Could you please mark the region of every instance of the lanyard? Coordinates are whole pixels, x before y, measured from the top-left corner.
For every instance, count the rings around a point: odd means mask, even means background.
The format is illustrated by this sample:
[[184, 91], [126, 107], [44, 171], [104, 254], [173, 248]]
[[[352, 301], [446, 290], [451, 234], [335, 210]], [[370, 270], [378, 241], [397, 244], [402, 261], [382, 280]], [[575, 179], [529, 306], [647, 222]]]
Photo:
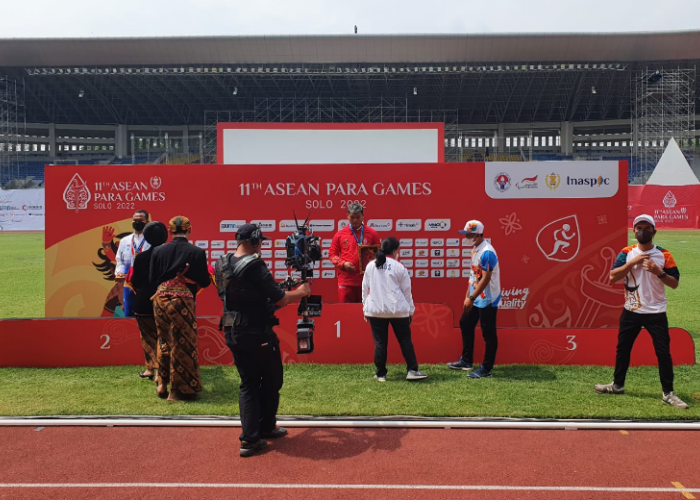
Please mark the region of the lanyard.
[[145, 238], [144, 236], [140, 244], [136, 248], [135, 241], [135, 234], [132, 238], [132, 243], [131, 248], [132, 252], [132, 256], [141, 252], [145, 242]]
[[359, 240], [358, 239], [352, 226], [349, 226], [349, 227], [354, 238], [357, 243], [358, 247], [362, 245], [363, 238], [364, 232], [364, 224], [362, 224], [361, 227], [361, 232]]

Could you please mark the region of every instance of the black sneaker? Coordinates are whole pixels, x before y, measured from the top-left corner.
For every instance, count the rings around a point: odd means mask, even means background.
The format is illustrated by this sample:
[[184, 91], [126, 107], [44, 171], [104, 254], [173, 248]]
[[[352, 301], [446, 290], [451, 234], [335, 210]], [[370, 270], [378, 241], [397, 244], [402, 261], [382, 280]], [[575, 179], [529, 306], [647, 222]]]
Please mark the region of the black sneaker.
[[263, 438], [270, 439], [285, 437], [288, 433], [287, 429], [283, 427], [275, 427], [272, 431], [266, 432], [261, 432], [260, 435]]
[[461, 357], [455, 362], [453, 362], [447, 363], [448, 368], [455, 370], [471, 371], [473, 368], [473, 364], [464, 362], [462, 358]]
[[239, 453], [240, 457], [249, 457], [266, 448], [268, 443], [264, 439], [260, 439], [254, 443], [250, 443], [246, 441], [241, 441], [241, 447]]
[[490, 377], [492, 376], [492, 372], [487, 370], [482, 367], [484, 366], [479, 366], [479, 368], [468, 374], [468, 377], [473, 379], [486, 378]]

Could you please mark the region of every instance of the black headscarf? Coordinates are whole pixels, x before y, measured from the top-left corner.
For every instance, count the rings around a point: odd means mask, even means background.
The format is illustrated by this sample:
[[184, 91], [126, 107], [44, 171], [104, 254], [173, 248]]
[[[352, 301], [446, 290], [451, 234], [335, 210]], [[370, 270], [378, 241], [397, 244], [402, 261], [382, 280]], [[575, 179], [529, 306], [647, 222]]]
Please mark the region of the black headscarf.
[[154, 221], [147, 224], [144, 229], [143, 232], [145, 240], [153, 247], [157, 247], [166, 243], [168, 238], [168, 229], [164, 223], [156, 221]]

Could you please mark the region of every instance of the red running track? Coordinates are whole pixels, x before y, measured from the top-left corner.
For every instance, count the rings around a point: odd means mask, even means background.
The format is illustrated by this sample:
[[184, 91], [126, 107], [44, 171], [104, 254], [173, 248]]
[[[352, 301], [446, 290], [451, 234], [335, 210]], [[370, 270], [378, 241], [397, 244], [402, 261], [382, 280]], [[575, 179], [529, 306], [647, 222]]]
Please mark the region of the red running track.
[[[238, 428], [47, 427], [37, 432], [37, 427], [0, 427], [0, 499], [170, 499], [290, 499], [294, 500], [379, 498], [388, 500], [464, 498], [485, 499], [596, 499], [607, 500], [700, 498], [699, 433], [690, 431], [561, 431], [510, 430], [294, 428], [286, 438], [275, 440], [264, 454], [245, 459], [238, 456]], [[415, 486], [494, 487], [487, 490], [408, 489]], [[571, 491], [575, 487], [630, 488], [638, 491]], [[14, 487], [18, 484], [81, 484], [77, 487]], [[316, 489], [290, 487], [299, 484], [327, 485]], [[385, 488], [357, 489], [359, 485], [385, 485]], [[541, 487], [559, 487], [563, 489], [546, 491], [527, 489]], [[121, 487], [136, 483], [152, 483], [148, 485]], [[103, 484], [99, 487], [88, 487], [83, 484]], [[648, 488], [669, 489], [657, 492]]]

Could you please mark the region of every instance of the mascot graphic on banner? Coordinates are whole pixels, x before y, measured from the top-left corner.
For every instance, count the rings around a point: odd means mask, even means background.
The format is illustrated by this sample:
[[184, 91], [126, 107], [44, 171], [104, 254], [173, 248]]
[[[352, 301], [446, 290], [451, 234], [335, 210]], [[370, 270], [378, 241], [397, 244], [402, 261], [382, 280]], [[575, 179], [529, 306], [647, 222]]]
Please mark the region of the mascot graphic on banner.
[[122, 299], [124, 283], [120, 282], [115, 282], [116, 260], [116, 254], [119, 245], [119, 241], [124, 237], [133, 233], [125, 232], [115, 236], [115, 229], [111, 226], [104, 226], [102, 232], [103, 247], [97, 251], [97, 255], [100, 262], [93, 262], [93, 266], [103, 275], [103, 279], [114, 283], [106, 297], [101, 315], [103, 317], [124, 317]]
[[539, 232], [536, 240], [539, 248], [548, 260], [563, 262], [568, 262], [575, 258], [579, 251], [580, 247], [580, 232], [576, 215], [571, 215], [552, 222], [543, 227]]

